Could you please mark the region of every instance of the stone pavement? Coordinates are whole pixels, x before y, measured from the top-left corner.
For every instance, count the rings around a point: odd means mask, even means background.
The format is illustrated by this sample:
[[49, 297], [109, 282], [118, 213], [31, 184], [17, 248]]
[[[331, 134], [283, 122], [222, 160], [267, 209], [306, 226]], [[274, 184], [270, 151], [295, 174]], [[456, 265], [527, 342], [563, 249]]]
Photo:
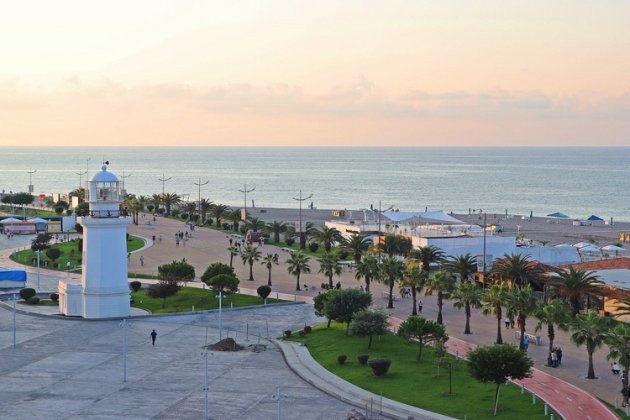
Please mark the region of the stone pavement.
[[[0, 309], [0, 379], [3, 391], [0, 395], [0, 417], [16, 419], [201, 419], [204, 415], [204, 359], [201, 354], [203, 344], [219, 341], [218, 313], [136, 319], [131, 321], [128, 330], [128, 381], [123, 383], [123, 331], [118, 321], [82, 321], [17, 315], [17, 347], [12, 348], [12, 312]], [[271, 397], [278, 387], [288, 397], [281, 402], [284, 419], [344, 419], [351, 406], [309, 385], [287, 368], [281, 353], [270, 344], [265, 352], [257, 353], [247, 350], [234, 353], [210, 351], [208, 357], [210, 419], [276, 419], [277, 402]], [[224, 337], [229, 327], [231, 338], [236, 335], [238, 343], [258, 343], [255, 333], [266, 337], [267, 326], [272, 336], [287, 328], [295, 328], [316, 322], [311, 308], [305, 305], [293, 305], [274, 308], [260, 308], [223, 313]], [[158, 333], [155, 347], [150, 345], [149, 333], [154, 327]], [[245, 327], [249, 323], [249, 338]]]

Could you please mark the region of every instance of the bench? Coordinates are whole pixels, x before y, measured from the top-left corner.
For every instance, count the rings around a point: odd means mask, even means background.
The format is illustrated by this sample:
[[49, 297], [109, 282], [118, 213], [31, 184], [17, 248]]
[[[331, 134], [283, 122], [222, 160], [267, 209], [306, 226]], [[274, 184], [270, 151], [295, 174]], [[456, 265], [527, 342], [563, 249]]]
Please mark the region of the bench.
[[[531, 344], [540, 345], [538, 346], [543, 345], [542, 338], [538, 335], [534, 335], [529, 333], [525, 333], [525, 336], [529, 338], [529, 343]], [[515, 338], [520, 340], [520, 331], [515, 331]]]

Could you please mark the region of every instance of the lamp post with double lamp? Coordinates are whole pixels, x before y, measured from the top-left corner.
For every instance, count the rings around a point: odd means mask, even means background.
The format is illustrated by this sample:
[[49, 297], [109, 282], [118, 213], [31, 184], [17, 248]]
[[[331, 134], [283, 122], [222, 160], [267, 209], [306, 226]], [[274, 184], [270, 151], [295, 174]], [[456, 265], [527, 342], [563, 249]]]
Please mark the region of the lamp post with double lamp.
[[209, 390], [208, 367], [208, 352], [206, 348], [200, 353], [204, 359], [204, 384], [203, 388], [205, 396], [204, 397], [204, 420], [209, 420], [209, 406], [208, 402], [209, 398]]
[[244, 194], [244, 214], [245, 218], [243, 219], [244, 221], [247, 217], [247, 193], [253, 192], [256, 188], [255, 186], [250, 189], [247, 188], [247, 184], [244, 184], [244, 188], [241, 190], [239, 189], [238, 191]]
[[202, 182], [200, 176], [198, 179], [198, 182], [195, 182], [194, 185], [198, 186], [198, 212], [200, 219], [201, 217], [201, 186], [207, 185], [209, 182], [209, 180]]
[[[74, 173], [79, 176], [79, 187], [77, 191], [78, 195], [78, 200], [80, 204], [81, 201], [81, 189], [83, 188], [82, 183], [82, 176], [87, 174], [87, 170], [85, 171], [81, 171]], [[84, 198], [83, 196], [83, 200], [84, 202], [86, 198], [85, 196], [85, 192], [86, 190], [84, 188], [84, 194], [83, 192]]]
[[124, 318], [119, 325], [123, 331], [123, 381], [127, 383], [127, 363], [128, 343], [128, 329], [130, 328], [130, 324]]
[[306, 240], [305, 235], [302, 228], [302, 202], [309, 199], [314, 195], [310, 193], [310, 195], [306, 197], [302, 197], [302, 192], [300, 189], [299, 193], [299, 197], [293, 197], [293, 199], [299, 202], [299, 225], [300, 245], [300, 249], [304, 249]]
[[393, 206], [390, 206], [386, 209], [382, 210], [381, 207], [381, 200], [379, 200], [379, 209], [377, 210], [378, 214], [378, 241], [377, 245], [378, 249], [378, 258], [379, 264], [381, 261], [381, 216], [383, 212], [385, 212], [389, 211], [393, 209]]
[[172, 177], [166, 178], [164, 174], [163, 172], [162, 178], [157, 179], [162, 182], [162, 191], [161, 200], [163, 205], [164, 205], [165, 197], [165, 182], [166, 182], [172, 179]]
[[219, 322], [220, 338], [220, 342], [222, 339], [222, 304], [223, 294], [221, 290], [217, 296], [216, 294], [216, 298], [219, 299]]
[[122, 180], [122, 191], [124, 194], [124, 196], [126, 196], [125, 181], [125, 179], [131, 176], [132, 175], [131, 173], [125, 174], [124, 170], [120, 176], [120, 177]]
[[[31, 194], [33, 193], [34, 189], [33, 185], [32, 184], [32, 174], [33, 174], [37, 172], [37, 170], [31, 170], [29, 167], [29, 171], [26, 172], [29, 174], [29, 178], [28, 193]], [[26, 208], [26, 204], [23, 204], [23, 213], [24, 221], [26, 221], [26, 216], [25, 212]]]

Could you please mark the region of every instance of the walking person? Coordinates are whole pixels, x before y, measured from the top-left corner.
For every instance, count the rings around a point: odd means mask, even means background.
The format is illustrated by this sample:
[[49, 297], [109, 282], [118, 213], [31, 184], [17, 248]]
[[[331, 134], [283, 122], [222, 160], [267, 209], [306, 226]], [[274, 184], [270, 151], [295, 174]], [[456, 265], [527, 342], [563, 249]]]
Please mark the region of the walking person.
[[557, 352], [555, 348], [554, 348], [551, 353], [551, 358], [552, 362], [551, 367], [553, 368], [557, 368], [558, 364], [557, 363], [558, 361], [557, 356]]
[[510, 326], [513, 330], [515, 326], [515, 322], [513, 318], [513, 317], [510, 316], [509, 318], [510, 322]]
[[157, 337], [157, 333], [154, 328], [150, 334], [151, 339], [153, 347], [155, 345], [156, 337]]
[[557, 347], [556, 350], [557, 358], [558, 362], [558, 366], [560, 366], [562, 361], [562, 349], [559, 347]]
[[529, 338], [526, 334], [523, 338], [523, 345], [526, 352], [528, 350], [529, 342]]
[[421, 300], [418, 300], [418, 312], [421, 313], [422, 313], [423, 304]]
[[141, 266], [144, 266], [144, 256], [140, 256], [140, 258], [139, 258]]
[[510, 325], [510, 320], [507, 316], [504, 320], [505, 325], [506, 329], [509, 329]]

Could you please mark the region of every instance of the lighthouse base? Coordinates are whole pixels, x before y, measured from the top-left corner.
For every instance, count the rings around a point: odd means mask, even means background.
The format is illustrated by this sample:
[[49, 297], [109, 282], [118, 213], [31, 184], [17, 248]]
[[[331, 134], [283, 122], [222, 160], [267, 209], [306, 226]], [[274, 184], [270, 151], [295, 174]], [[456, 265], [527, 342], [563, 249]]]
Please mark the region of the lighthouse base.
[[58, 287], [60, 298], [59, 300], [60, 312], [67, 316], [78, 316], [90, 319], [117, 318], [126, 317], [130, 317], [130, 295], [128, 289], [124, 290], [92, 291], [94, 292], [86, 291], [79, 282], [70, 280], [60, 281]]

